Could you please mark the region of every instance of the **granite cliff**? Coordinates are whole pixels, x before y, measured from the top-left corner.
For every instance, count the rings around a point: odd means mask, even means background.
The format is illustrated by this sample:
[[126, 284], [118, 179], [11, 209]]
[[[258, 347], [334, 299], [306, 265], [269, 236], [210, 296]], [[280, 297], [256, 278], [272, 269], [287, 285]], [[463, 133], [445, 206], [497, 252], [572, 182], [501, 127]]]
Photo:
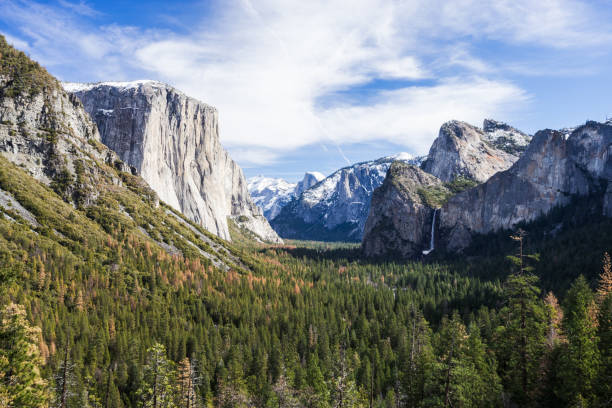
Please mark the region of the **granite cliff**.
[[452, 121], [443, 124], [429, 151], [428, 158], [422, 165], [422, 169], [448, 183], [459, 176], [465, 177], [481, 183], [487, 180], [495, 173], [508, 169], [517, 159], [529, 141], [529, 137], [523, 133], [505, 124], [491, 120], [484, 120], [483, 130], [464, 122]]
[[425, 189], [434, 190], [442, 194], [448, 194], [448, 190], [440, 179], [423, 171], [418, 167], [400, 162], [393, 162], [382, 185], [374, 191], [371, 204], [371, 210], [365, 226], [363, 242], [363, 249], [367, 255], [373, 256], [385, 254], [391, 254], [403, 257], [411, 256], [426, 250], [431, 240], [431, 226], [435, 209], [425, 193]]
[[367, 222], [362, 244], [365, 254], [369, 256], [379, 256], [387, 254], [397, 254], [403, 257], [415, 256], [423, 253], [427, 254], [433, 242], [430, 240], [439, 228], [432, 228], [434, 212], [439, 219], [439, 210], [452, 196], [486, 181], [495, 174], [508, 169], [517, 161], [531, 139], [528, 135], [502, 122], [486, 119], [482, 129], [461, 121], [450, 121], [442, 125], [438, 136], [433, 143], [426, 160], [421, 164], [420, 169], [413, 168], [389, 172], [382, 186], [375, 192]]
[[[478, 137], [459, 122], [451, 122], [443, 126], [439, 140], [435, 141], [429, 156], [434, 160], [423, 163], [423, 170], [432, 172], [441, 178], [446, 191], [434, 186], [417, 186], [422, 181], [411, 172], [391, 172], [383, 185], [410, 185], [425, 194], [418, 196], [405, 194], [401, 200], [387, 191], [376, 192], [369, 217], [367, 231], [362, 244], [366, 254], [372, 256], [395, 253], [412, 258], [429, 245], [430, 234], [426, 237], [424, 233], [432, 222], [422, 215], [428, 213], [419, 206], [426, 204], [430, 209], [439, 208], [434, 233], [437, 238], [435, 246], [451, 251], [459, 251], [468, 246], [475, 234], [484, 234], [514, 227], [519, 223], [532, 221], [548, 212], [555, 207], [568, 205], [574, 196], [588, 196], [601, 201], [604, 215], [612, 216], [612, 121], [601, 123], [591, 121], [569, 131], [544, 130], [537, 132], [522, 154], [509, 168], [495, 172], [484, 182], [471, 184], [457, 183], [461, 177], [469, 177], [480, 182], [497, 168], [491, 157], [507, 158], [499, 150], [516, 157], [523, 148], [517, 150], [515, 140], [509, 144], [507, 139], [489, 139], [484, 148], [473, 149], [474, 144], [487, 138]], [[393, 214], [396, 219], [390, 224], [383, 214]], [[401, 232], [409, 224], [414, 231], [409, 235]], [[499, 142], [495, 156], [491, 155], [490, 147]], [[458, 147], [453, 154], [448, 154], [450, 145]], [[496, 129], [509, 132], [498, 123], [494, 123]], [[485, 157], [474, 156], [474, 151], [480, 151]], [[422, 197], [430, 197], [429, 202], [423, 202]], [[401, 244], [388, 243], [394, 240]], [[460, 132], [463, 136], [455, 137]]]
[[478, 233], [482, 234], [512, 227], [522, 221], [531, 221], [548, 212], [554, 207], [566, 205], [574, 195], [593, 195], [593, 199], [604, 199], [603, 206], [604, 215], [612, 216], [609, 198], [612, 194], [612, 122], [600, 123], [591, 121], [575, 129], [569, 136], [561, 132], [553, 130], [544, 130], [536, 133], [527, 151], [509, 170], [497, 174], [485, 183], [451, 198], [443, 207], [440, 214], [440, 227], [443, 238], [441, 244], [451, 250], [460, 250], [469, 244], [472, 235]]
[[40, 238], [47, 245], [52, 242], [73, 252], [71, 261], [92, 255], [89, 249], [101, 246], [105, 248], [99, 261], [111, 269], [119, 268], [115, 257], [109, 255], [120, 241], [133, 248], [136, 244], [153, 251], [161, 250], [172, 255], [182, 255], [198, 261], [203, 268], [216, 267], [226, 270], [246, 267], [241, 260], [231, 253], [225, 242], [185, 218], [178, 212], [159, 202], [158, 196], [141, 177], [114, 152], [102, 143], [97, 127], [77, 97], [65, 91], [59, 82], [42, 67], [11, 46], [0, 35], [0, 159], [0, 217], [3, 221], [19, 225], [19, 229]]
[[134, 169], [164, 201], [213, 233], [225, 239], [230, 239], [228, 219], [252, 232], [263, 241], [280, 242], [260, 210], [251, 200], [242, 170], [231, 158], [219, 141], [218, 128], [218, 114], [215, 108], [200, 102], [165, 84], [153, 81], [136, 81], [132, 82], [85, 84], [65, 83], [64, 88], [80, 99], [85, 109], [96, 123], [101, 135], [101, 141]]

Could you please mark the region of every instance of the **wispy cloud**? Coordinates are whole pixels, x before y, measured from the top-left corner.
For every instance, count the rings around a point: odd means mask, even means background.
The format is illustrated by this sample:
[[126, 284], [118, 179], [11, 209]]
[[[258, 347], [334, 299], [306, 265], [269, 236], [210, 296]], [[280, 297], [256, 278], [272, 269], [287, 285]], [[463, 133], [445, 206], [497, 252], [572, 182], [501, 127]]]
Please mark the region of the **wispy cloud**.
[[[0, 20], [13, 26], [12, 35], [30, 47], [32, 55], [68, 80], [132, 79], [144, 75], [166, 81], [219, 109], [222, 141], [243, 165], [253, 165], [272, 162], [284, 152], [319, 143], [335, 145], [342, 156], [342, 144], [385, 140], [419, 153], [425, 152], [443, 121], [456, 118], [478, 123], [485, 116], [507, 116], [528, 107], [529, 93], [504, 75], [513, 69], [526, 75], [539, 69], [520, 60], [497, 62], [475, 53], [473, 43], [496, 42], [511, 47], [572, 50], [601, 47], [612, 40], [610, 18], [587, 3], [570, 0], [522, 0], [487, 2], [472, 0], [442, 1], [332, 0], [290, 1], [259, 0], [217, 1], [214, 5], [214, 18], [204, 17], [201, 24], [182, 34], [161, 30], [96, 24], [96, 12], [90, 5], [62, 0], [59, 8], [25, 0], [6, 0], [0, 3]], [[399, 81], [398, 90], [375, 89], [366, 103], [347, 104], [346, 99], [333, 99], [336, 93], [373, 84], [380, 80]], [[325, 107], [316, 103], [326, 97]]]
[[59, 4], [63, 7], [68, 9], [80, 15], [88, 17], [93, 17], [101, 15], [101, 13], [83, 1], [76, 3], [71, 2], [64, 0], [58, 0]]

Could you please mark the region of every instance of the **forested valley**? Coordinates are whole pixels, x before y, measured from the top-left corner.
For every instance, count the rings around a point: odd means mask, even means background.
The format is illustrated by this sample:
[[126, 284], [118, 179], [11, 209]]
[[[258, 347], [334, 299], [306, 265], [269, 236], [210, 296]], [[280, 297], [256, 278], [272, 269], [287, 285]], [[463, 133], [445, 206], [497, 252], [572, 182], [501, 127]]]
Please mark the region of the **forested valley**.
[[[235, 229], [231, 251], [244, 262], [226, 271], [216, 267], [193, 252], [170, 255], [136, 232], [133, 223], [148, 225], [150, 235], [155, 233], [155, 218], [128, 193], [87, 209], [73, 209], [47, 188], [27, 179], [17, 167], [3, 161], [0, 177], [2, 189], [10, 192], [42, 223], [34, 231], [11, 207], [2, 207], [0, 252], [2, 317], [0, 333], [0, 405], [10, 407], [357, 407], [610, 406], [612, 392], [612, 272], [606, 248], [610, 248], [610, 220], [603, 219], [561, 232], [556, 238], [540, 241], [539, 223], [524, 226], [527, 232], [503, 232], [473, 250], [489, 255], [458, 258], [441, 255], [429, 261], [363, 260], [357, 245], [296, 242], [280, 245], [255, 244]], [[119, 202], [135, 220], [113, 213]]]

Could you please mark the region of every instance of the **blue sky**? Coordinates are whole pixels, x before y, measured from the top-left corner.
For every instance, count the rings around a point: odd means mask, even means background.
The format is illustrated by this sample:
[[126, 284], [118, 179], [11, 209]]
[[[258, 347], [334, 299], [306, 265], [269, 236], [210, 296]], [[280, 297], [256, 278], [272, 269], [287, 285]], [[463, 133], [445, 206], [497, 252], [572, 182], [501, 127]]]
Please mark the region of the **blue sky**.
[[260, 174], [298, 180], [305, 171], [314, 170], [327, 174], [348, 164], [405, 151], [416, 155], [425, 154], [444, 120], [457, 119], [480, 125], [485, 117], [497, 118], [533, 134], [537, 129], [573, 126], [589, 119], [602, 120], [612, 113], [612, 0], [577, 1], [573, 0], [452, 1], [380, 0], [242, 0], [170, 2], [162, 1], [52, 1], [0, 0], [0, 32], [62, 80], [88, 82], [111, 80], [155, 79], [166, 82], [219, 109], [221, 140], [249, 176]]

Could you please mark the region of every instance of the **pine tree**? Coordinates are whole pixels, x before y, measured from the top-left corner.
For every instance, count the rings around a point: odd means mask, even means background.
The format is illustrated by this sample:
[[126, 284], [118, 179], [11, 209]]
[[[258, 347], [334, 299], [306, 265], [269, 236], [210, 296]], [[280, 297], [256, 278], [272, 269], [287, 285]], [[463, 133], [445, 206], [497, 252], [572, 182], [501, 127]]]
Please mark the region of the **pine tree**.
[[10, 394], [7, 384], [5, 383], [6, 373], [9, 368], [8, 363], [8, 359], [4, 356], [0, 356], [0, 407], [9, 407], [14, 406], [13, 402], [13, 398]]
[[141, 407], [146, 408], [173, 408], [176, 406], [174, 402], [176, 397], [175, 371], [172, 362], [167, 359], [165, 347], [157, 342], [156, 344], [147, 350], [147, 360], [143, 370], [143, 378], [141, 386], [138, 391], [138, 395]]
[[612, 291], [600, 300], [598, 317], [598, 332], [600, 356], [601, 361], [597, 383], [598, 402], [600, 406], [612, 406]]
[[567, 342], [562, 331], [563, 311], [555, 295], [550, 291], [544, 299], [546, 309], [547, 321], [546, 347], [544, 356], [542, 362], [541, 373], [542, 383], [539, 395], [539, 401], [542, 406], [548, 406], [553, 407], [562, 405], [563, 402], [556, 396], [554, 390], [558, 383], [559, 367], [559, 361], [563, 346]]
[[282, 372], [278, 379], [273, 387], [273, 391], [276, 395], [277, 400], [279, 408], [299, 408], [304, 406], [300, 402], [296, 392], [290, 385], [288, 382], [284, 372]]
[[41, 377], [40, 370], [42, 363], [38, 346], [39, 329], [29, 325], [23, 306], [11, 303], [2, 310], [0, 326], [0, 362], [3, 366], [1, 371], [4, 390], [0, 389], [0, 393], [5, 394], [15, 407], [31, 408], [39, 408], [48, 406], [50, 394], [46, 381]]
[[227, 366], [226, 374], [221, 376], [218, 381], [217, 404], [220, 407], [225, 407], [240, 408], [253, 406], [253, 402], [248, 392], [244, 377], [244, 373], [242, 363], [242, 358], [239, 351], [239, 347], [230, 347]]
[[332, 408], [356, 408], [366, 406], [360, 394], [352, 377], [352, 372], [350, 369], [346, 356], [346, 352], [342, 346], [338, 352], [338, 358], [335, 375], [332, 380], [332, 384], [331, 388], [332, 392]]
[[56, 396], [54, 406], [58, 408], [67, 408], [71, 398], [75, 396], [74, 388], [76, 381], [74, 375], [74, 365], [71, 361], [70, 356], [69, 342], [67, 338], [66, 344], [62, 353], [62, 359], [58, 370], [55, 376], [56, 392]]
[[563, 330], [567, 337], [567, 342], [561, 356], [561, 362], [560, 383], [556, 393], [568, 404], [577, 404], [582, 401], [592, 401], [594, 397], [593, 389], [599, 366], [599, 354], [597, 346], [597, 328], [591, 318], [594, 301], [593, 294], [584, 277], [580, 276], [573, 284], [566, 295], [564, 305], [565, 309], [563, 323]]
[[599, 340], [600, 362], [601, 362], [597, 381], [597, 386], [598, 404], [601, 406], [612, 406], [612, 265], [609, 254], [605, 252], [603, 260], [603, 265], [596, 294], [596, 299], [598, 307], [598, 313], [597, 320], [598, 324], [597, 333]]
[[401, 382], [402, 384], [403, 394], [398, 392], [396, 398], [403, 399], [407, 407], [416, 407], [420, 405], [425, 396], [425, 386], [428, 381], [428, 376], [431, 371], [431, 367], [433, 363], [433, 351], [431, 345], [431, 331], [426, 320], [423, 317], [421, 313], [417, 311], [413, 304], [411, 312], [411, 321], [409, 325], [409, 330], [406, 341], [406, 346], [401, 355], [402, 365]]
[[541, 377], [540, 369], [545, 350], [546, 334], [546, 315], [543, 303], [539, 298], [540, 291], [536, 284], [538, 280], [534, 275], [526, 274], [512, 274], [508, 278], [504, 286], [506, 305], [500, 313], [503, 325], [497, 329], [494, 341], [497, 349], [497, 353], [501, 376], [505, 389], [510, 392], [512, 400], [519, 405], [526, 406], [534, 404]]
[[563, 312], [556, 297], [552, 292], [548, 292], [548, 293], [544, 300], [548, 319], [547, 338], [547, 347], [551, 350], [564, 340], [561, 330], [561, 325], [563, 318]]
[[440, 331], [436, 336], [436, 352], [438, 356], [438, 360], [434, 367], [432, 381], [428, 386], [425, 406], [463, 407], [497, 406], [501, 400], [501, 387], [499, 378], [496, 372], [495, 358], [488, 354], [480, 337], [477, 326], [471, 325], [469, 336], [458, 314], [455, 312], [449, 320], [446, 316], [442, 321]]
[[315, 407], [322, 408], [328, 406], [329, 394], [329, 390], [319, 366], [319, 361], [316, 354], [311, 354], [307, 363], [307, 379], [308, 389], [305, 394], [305, 398], [307, 399], [307, 407]]
[[479, 328], [473, 323], [469, 329], [469, 335], [465, 349], [466, 370], [469, 374], [470, 381], [464, 381], [469, 388], [466, 390], [469, 396], [470, 403], [475, 407], [481, 407], [485, 406], [492, 407], [500, 404], [502, 391], [501, 380], [497, 373], [497, 365], [495, 357], [492, 352], [487, 351], [485, 344], [482, 341]]

